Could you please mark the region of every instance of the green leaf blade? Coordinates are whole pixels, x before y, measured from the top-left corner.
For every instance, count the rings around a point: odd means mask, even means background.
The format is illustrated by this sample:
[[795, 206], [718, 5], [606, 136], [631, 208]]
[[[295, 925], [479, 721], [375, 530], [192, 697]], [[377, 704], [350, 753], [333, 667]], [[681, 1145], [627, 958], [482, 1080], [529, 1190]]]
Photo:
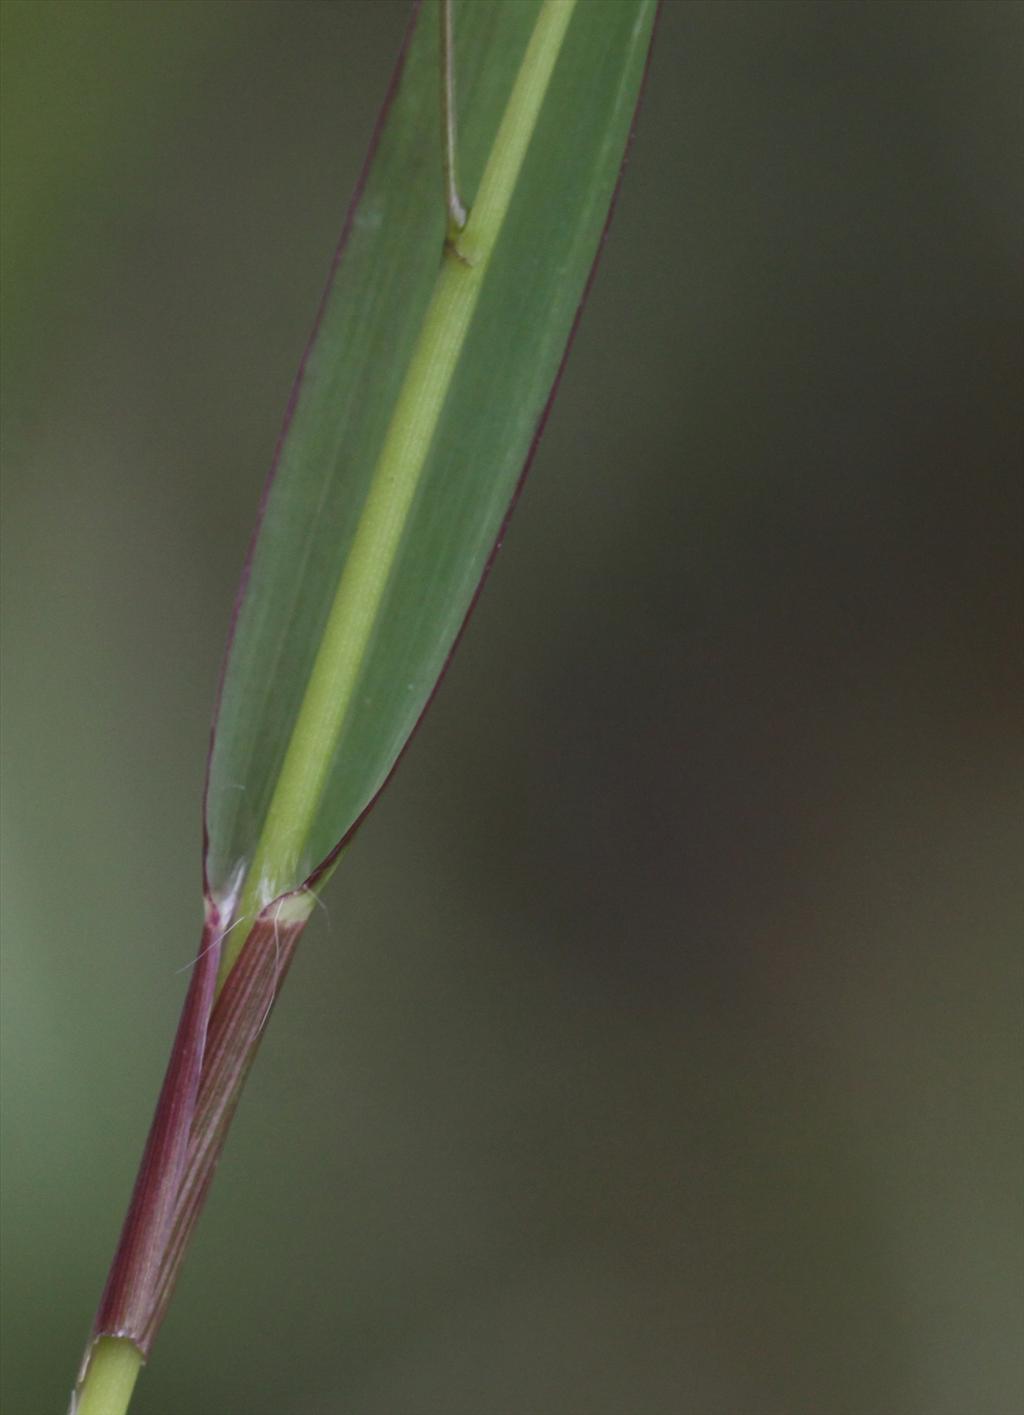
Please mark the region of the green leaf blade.
[[[634, 113], [653, 25], [654, 0], [580, 0], [575, 7], [438, 416], [339, 735], [327, 742], [323, 785], [289, 875], [273, 882], [283, 892], [315, 873], [357, 823], [380, 790], [437, 684], [479, 586], [538, 432], [602, 235]], [[270, 490], [226, 669], [212, 750], [207, 791], [207, 888], [224, 899], [254, 858], [382, 446], [438, 279], [445, 229], [441, 178], [437, 6], [426, 3], [411, 38], [405, 64], [306, 363]], [[472, 204], [539, 12], [539, 4], [476, 0], [456, 6], [458, 124], [463, 194]]]

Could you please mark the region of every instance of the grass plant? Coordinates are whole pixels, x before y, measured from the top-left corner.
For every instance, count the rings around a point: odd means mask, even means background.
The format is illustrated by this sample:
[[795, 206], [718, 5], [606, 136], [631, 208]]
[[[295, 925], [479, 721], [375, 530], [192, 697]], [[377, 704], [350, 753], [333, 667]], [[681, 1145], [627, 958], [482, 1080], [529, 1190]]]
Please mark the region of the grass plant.
[[393, 770], [444, 671], [491, 561], [545, 418], [605, 229], [635, 112], [654, 20], [655, 0], [426, 0], [413, 17], [291, 400], [242, 582], [212, 733], [205, 802], [205, 925], [179, 1027], [131, 1202], [74, 1397], [75, 1415], [123, 1415], [160, 1324], [243, 1085], [297, 941], [318, 894]]

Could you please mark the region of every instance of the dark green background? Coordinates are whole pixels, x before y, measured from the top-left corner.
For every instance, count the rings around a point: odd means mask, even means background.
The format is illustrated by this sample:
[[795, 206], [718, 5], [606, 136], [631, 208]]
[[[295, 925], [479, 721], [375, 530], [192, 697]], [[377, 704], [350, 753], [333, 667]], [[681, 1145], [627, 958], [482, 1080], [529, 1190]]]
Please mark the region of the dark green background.
[[[470, 634], [413, 751], [329, 891], [330, 915], [309, 930], [256, 1069], [134, 1415], [1017, 1415], [1021, 1408], [1020, 865], [1021, 205], [1021, 7], [1013, 4], [692, 4], [667, 0], [636, 147], [603, 266], [532, 480]], [[127, 1199], [199, 929], [199, 801], [210, 705], [235, 582], [285, 400], [406, 15], [404, 3], [8, 2], [4, 8], [4, 341], [5, 563], [4, 1410], [12, 1415], [61, 1413]]]

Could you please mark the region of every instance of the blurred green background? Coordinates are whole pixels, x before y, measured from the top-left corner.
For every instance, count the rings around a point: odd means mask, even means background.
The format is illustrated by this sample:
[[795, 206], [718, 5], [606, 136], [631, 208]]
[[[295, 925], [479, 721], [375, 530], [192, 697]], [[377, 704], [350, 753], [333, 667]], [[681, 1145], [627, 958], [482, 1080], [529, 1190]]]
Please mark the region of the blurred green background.
[[[254, 1072], [180, 1288], [132, 1410], [144, 1415], [1017, 1415], [1024, 1406], [1020, 1124], [1021, 692], [1021, 7], [1015, 4], [666, 4], [633, 157], [599, 279], [527, 492], [462, 652], [407, 761], [346, 861], [304, 943]], [[126, 1203], [199, 931], [199, 799], [210, 706], [235, 583], [289, 387], [407, 14], [401, 3], [7, 0], [4, 12], [4, 393], [5, 514], [4, 1411], [62, 1412]]]

